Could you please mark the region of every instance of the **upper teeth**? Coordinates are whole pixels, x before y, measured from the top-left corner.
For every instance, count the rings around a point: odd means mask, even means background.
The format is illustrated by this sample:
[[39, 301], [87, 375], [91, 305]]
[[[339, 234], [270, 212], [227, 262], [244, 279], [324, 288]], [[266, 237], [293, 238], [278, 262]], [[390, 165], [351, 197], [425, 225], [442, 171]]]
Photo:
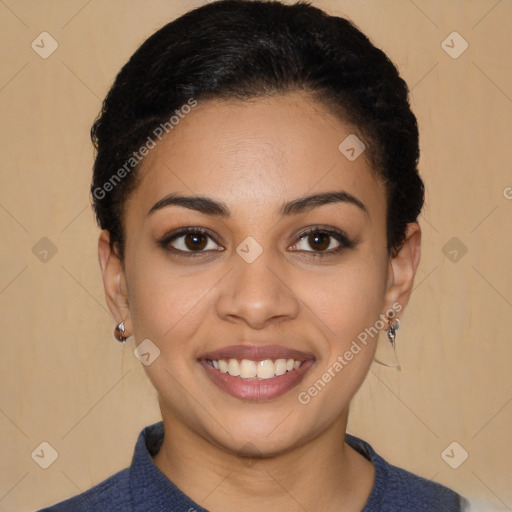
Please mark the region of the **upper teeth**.
[[250, 378], [269, 379], [300, 367], [303, 362], [299, 360], [289, 359], [278, 359], [274, 361], [270, 359], [255, 361], [246, 359], [242, 359], [240, 362], [236, 359], [221, 359], [210, 361], [214, 368], [232, 376], [237, 376], [243, 378]]

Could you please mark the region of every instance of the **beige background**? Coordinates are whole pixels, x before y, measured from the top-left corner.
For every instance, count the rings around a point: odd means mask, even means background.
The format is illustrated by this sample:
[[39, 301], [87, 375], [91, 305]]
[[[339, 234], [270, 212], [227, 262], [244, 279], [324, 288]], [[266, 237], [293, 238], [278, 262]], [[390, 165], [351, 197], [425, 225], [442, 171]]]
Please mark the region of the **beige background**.
[[[97, 231], [89, 204], [88, 192], [93, 154], [87, 132], [117, 71], [143, 40], [163, 24], [197, 5], [201, 1], [51, 0], [0, 0], [2, 64], [0, 75], [1, 140], [0, 203], [1, 256], [0, 285], [1, 358], [0, 417], [0, 511], [28, 511], [53, 503], [86, 489], [129, 464], [138, 432], [146, 425], [160, 419], [155, 394], [133, 354], [133, 340], [124, 348], [111, 337], [113, 323], [105, 304], [96, 253]], [[511, 32], [512, 4], [511, 0], [319, 0], [313, 3], [334, 13], [347, 15], [393, 58], [410, 86], [412, 103], [420, 124], [422, 149], [421, 172], [428, 188], [426, 209], [420, 221], [423, 229], [423, 256], [413, 297], [397, 337], [397, 353], [404, 370], [399, 372], [375, 364], [353, 405], [349, 431], [369, 441], [388, 461], [449, 486], [470, 497], [487, 503], [485, 510], [512, 510], [512, 395], [510, 322], [512, 303], [511, 255], [512, 185], [510, 158], [512, 99]], [[58, 459], [45, 471], [35, 463], [30, 454], [45, 440], [58, 452]], [[452, 469], [440, 455], [455, 440], [470, 456], [458, 469]], [[30, 46], [46, 30], [60, 45], [48, 59], [41, 58]], [[470, 44], [467, 50], [455, 60], [440, 45], [455, 30]], [[47, 240], [32, 248], [46, 236], [58, 250], [54, 256]], [[447, 39], [456, 52], [461, 41]], [[453, 460], [460, 458], [460, 448], [455, 448]]]

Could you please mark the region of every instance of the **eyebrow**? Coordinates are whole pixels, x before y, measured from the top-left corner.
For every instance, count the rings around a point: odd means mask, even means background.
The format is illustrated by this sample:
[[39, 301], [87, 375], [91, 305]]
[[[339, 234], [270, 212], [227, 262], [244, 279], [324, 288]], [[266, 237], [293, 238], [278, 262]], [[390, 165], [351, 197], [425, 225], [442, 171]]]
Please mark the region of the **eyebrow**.
[[[315, 194], [295, 199], [282, 205], [280, 212], [281, 217], [294, 215], [306, 212], [323, 205], [338, 203], [353, 204], [368, 215], [368, 211], [364, 204], [350, 193], [342, 191]], [[206, 215], [212, 215], [224, 218], [229, 218], [231, 213], [227, 205], [220, 201], [204, 196], [184, 196], [177, 194], [169, 194], [154, 204], [147, 214], [150, 215], [157, 211], [170, 206], [180, 206], [197, 211]]]

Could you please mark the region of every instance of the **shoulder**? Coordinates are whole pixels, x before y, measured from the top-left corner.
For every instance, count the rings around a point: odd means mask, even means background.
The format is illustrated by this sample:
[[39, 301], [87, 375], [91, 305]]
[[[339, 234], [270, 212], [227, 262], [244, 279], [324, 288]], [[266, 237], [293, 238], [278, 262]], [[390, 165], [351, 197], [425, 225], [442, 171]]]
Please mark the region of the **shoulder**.
[[464, 499], [454, 491], [438, 483], [419, 476], [403, 469], [392, 465], [384, 461], [388, 466], [388, 481], [385, 492], [383, 496], [382, 510], [403, 510], [450, 512], [463, 512], [466, 503]]
[[152, 456], [157, 453], [164, 437], [163, 421], [145, 427], [140, 433], [135, 446], [131, 465], [84, 492], [67, 500], [41, 510], [38, 512], [107, 512], [145, 512], [150, 510], [155, 512], [181, 508], [185, 510], [189, 509], [204, 510], [198, 507], [174, 485], [157, 467], [152, 460]]
[[130, 498], [129, 469], [127, 468], [113, 475], [86, 491], [71, 498], [41, 510], [38, 512], [98, 512], [108, 510], [111, 512], [125, 511], [130, 509]]
[[413, 511], [418, 512], [422, 511], [429, 512], [463, 512], [467, 506], [467, 501], [454, 491], [438, 483], [419, 476], [389, 463], [376, 453], [370, 444], [354, 436], [347, 434], [346, 441], [349, 445], [371, 461], [375, 470], [375, 483], [369, 498], [362, 512], [408, 512]]

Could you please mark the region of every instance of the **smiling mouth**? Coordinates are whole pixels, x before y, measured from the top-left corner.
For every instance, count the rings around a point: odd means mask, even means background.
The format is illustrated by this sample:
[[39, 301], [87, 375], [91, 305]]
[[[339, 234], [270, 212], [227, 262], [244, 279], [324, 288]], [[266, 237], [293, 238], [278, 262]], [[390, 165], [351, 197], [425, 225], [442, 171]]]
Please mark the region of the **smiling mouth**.
[[198, 363], [203, 367], [211, 381], [221, 390], [232, 396], [243, 400], [256, 401], [272, 400], [285, 394], [297, 386], [316, 361], [315, 357], [311, 354], [277, 345], [235, 345], [204, 354], [198, 358]]
[[266, 359], [256, 361], [248, 359], [217, 359], [219, 360], [206, 359], [205, 362], [221, 373], [228, 374], [233, 377], [238, 377], [242, 379], [253, 379], [262, 380], [271, 379], [275, 377], [283, 375], [288, 372], [292, 372], [299, 369], [304, 361], [291, 358], [287, 359], [281, 358], [276, 360]]

